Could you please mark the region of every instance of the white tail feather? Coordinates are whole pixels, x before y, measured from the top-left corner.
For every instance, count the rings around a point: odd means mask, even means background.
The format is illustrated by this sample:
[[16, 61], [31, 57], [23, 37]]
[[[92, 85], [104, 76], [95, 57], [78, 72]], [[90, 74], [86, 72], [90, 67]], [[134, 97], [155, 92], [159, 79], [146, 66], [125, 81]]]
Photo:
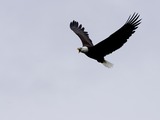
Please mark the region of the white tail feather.
[[102, 63], [105, 67], [112, 68], [113, 66], [113, 64], [106, 60], [105, 59], [103, 63]]

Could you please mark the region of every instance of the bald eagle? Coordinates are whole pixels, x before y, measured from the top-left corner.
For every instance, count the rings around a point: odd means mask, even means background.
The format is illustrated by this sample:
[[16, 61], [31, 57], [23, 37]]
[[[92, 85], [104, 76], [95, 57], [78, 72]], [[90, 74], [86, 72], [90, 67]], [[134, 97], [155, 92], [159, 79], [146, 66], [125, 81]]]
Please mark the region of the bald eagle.
[[126, 22], [122, 27], [107, 38], [95, 45], [93, 45], [92, 41], [89, 37], [88, 32], [84, 31], [85, 28], [80, 24], [76, 21], [74, 20], [70, 23], [70, 27], [73, 32], [78, 35], [78, 36], [81, 40], [83, 47], [78, 48], [79, 52], [83, 53], [89, 57], [96, 60], [101, 63], [105, 66], [109, 68], [113, 66], [113, 64], [108, 61], [104, 59], [105, 56], [109, 54], [123, 46], [123, 44], [127, 42], [127, 40], [135, 31], [138, 27], [138, 26], [141, 22], [141, 18], [140, 20], [139, 17], [140, 15], [138, 13], [134, 13], [134, 14], [129, 16], [128, 20]]

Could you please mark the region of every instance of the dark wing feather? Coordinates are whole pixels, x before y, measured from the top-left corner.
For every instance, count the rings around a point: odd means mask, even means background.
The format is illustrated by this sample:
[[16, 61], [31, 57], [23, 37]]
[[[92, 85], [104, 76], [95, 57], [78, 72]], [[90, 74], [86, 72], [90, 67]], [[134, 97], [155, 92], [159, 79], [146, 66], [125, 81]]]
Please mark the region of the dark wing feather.
[[128, 41], [127, 40], [135, 31], [136, 28], [137, 30], [139, 23], [140, 25], [141, 21], [140, 23], [141, 19], [138, 19], [140, 15], [139, 14], [135, 14], [135, 12], [131, 17], [130, 15], [126, 23], [118, 30], [107, 38], [94, 46], [95, 50], [99, 52], [97, 53], [102, 56], [104, 56], [111, 53], [116, 50], [123, 46], [124, 43]]
[[89, 37], [88, 32], [84, 31], [84, 29], [86, 28], [82, 27], [81, 23], [79, 26], [79, 23], [75, 21], [74, 21], [70, 23], [70, 26], [71, 30], [72, 30], [78, 35], [82, 42], [83, 46], [87, 46], [88, 47], [93, 46], [93, 44]]

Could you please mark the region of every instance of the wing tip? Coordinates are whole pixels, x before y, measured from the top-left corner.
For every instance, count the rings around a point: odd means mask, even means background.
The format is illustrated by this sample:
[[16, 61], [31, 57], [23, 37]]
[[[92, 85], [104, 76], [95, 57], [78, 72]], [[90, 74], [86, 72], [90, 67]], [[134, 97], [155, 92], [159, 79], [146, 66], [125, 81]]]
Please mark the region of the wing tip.
[[70, 22], [70, 28], [74, 27], [78, 27], [79, 23], [77, 21], [73, 20], [74, 21]]
[[81, 25], [83, 24], [79, 24], [77, 21], [73, 20], [74, 21], [70, 22], [70, 27], [72, 30], [75, 29], [79, 29], [83, 31], [84, 33], [88, 35], [88, 32], [84, 30], [86, 29]]
[[137, 29], [139, 24], [140, 24], [142, 19], [139, 19], [140, 15], [139, 13], [134, 12], [133, 14], [129, 16], [125, 24], [129, 24], [133, 26], [134, 26], [135, 29]]

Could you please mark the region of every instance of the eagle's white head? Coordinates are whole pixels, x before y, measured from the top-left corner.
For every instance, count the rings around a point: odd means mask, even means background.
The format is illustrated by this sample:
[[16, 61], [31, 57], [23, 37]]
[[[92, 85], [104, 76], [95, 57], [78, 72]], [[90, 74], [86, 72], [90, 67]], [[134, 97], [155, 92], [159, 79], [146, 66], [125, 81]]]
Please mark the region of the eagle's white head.
[[78, 50], [78, 51], [83, 53], [87, 53], [89, 49], [87, 48], [89, 47], [84, 46], [76, 49]]

